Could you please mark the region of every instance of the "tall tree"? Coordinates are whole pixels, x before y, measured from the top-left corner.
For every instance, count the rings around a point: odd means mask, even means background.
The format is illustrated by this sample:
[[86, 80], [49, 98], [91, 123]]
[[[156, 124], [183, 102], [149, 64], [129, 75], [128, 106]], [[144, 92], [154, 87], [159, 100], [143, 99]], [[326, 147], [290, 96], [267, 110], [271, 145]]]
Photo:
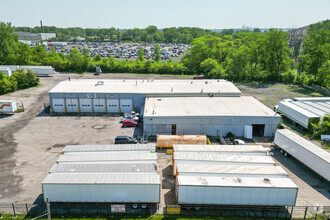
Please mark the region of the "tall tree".
[[14, 30], [10, 23], [8, 23], [0, 22], [0, 64], [15, 64], [16, 59], [15, 57], [17, 49], [18, 40], [18, 36], [12, 31]]
[[137, 60], [140, 61], [144, 61], [144, 55], [145, 55], [142, 47], [139, 47], [138, 50], [138, 56]]
[[154, 61], [159, 62], [161, 59], [161, 52], [159, 44], [157, 44], [154, 46], [154, 50], [153, 59]]

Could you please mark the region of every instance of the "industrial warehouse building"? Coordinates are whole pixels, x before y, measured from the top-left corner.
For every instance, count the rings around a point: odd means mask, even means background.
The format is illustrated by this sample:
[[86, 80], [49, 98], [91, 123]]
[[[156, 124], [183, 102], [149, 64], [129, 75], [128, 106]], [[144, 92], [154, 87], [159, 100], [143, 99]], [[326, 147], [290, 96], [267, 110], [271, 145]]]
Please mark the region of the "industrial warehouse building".
[[277, 110], [282, 114], [296, 123], [305, 128], [308, 129], [309, 124], [313, 119], [317, 119], [321, 118], [326, 114], [330, 114], [330, 97], [311, 97], [307, 98], [302, 98], [286, 99], [280, 102]]
[[146, 98], [144, 114], [144, 134], [149, 135], [167, 134], [172, 135], [180, 135], [203, 134], [211, 136], [225, 136], [229, 131], [236, 136], [243, 136], [249, 138], [253, 136], [274, 136], [277, 127], [280, 122], [281, 117], [270, 109], [254, 98], [246, 96], [240, 97], [152, 97]]
[[146, 97], [239, 97], [241, 94], [240, 90], [232, 83], [225, 80], [137, 80], [90, 80], [76, 79], [61, 82], [50, 91], [49, 90], [50, 105], [52, 112], [74, 112], [123, 113], [133, 111], [131, 110], [139, 111], [143, 108]]

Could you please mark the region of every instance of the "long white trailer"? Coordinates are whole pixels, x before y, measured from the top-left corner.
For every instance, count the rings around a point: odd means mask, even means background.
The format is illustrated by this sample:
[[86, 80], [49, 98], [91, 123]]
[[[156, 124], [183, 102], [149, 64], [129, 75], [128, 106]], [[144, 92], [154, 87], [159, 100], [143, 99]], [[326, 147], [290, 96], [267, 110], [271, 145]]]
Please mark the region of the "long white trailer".
[[287, 129], [276, 130], [275, 136], [274, 143], [279, 147], [301, 162], [324, 178], [330, 181], [330, 154], [326, 151], [317, 146], [299, 135]]
[[14, 113], [17, 109], [16, 101], [12, 100], [0, 100], [0, 113]]
[[195, 208], [205, 205], [227, 205], [272, 206], [294, 206], [296, 202], [298, 188], [289, 178], [249, 178], [233, 177], [189, 176], [181, 176], [179, 175], [176, 180], [176, 196], [178, 204], [183, 205], [191, 205], [197, 207]]
[[156, 148], [156, 144], [119, 144], [121, 145], [115, 144], [112, 144], [108, 145], [69, 145], [65, 146], [63, 150], [62, 149], [63, 154], [75, 154], [96, 153], [111, 153], [109, 152], [117, 153], [115, 152], [132, 153], [151, 152], [155, 152]]
[[26, 71], [30, 70], [37, 76], [54, 76], [55, 74], [55, 69], [50, 66], [20, 66], [20, 69], [23, 69], [24, 72], [28, 72]]
[[159, 174], [84, 174], [73, 174], [53, 173], [47, 175], [42, 184], [44, 199], [49, 198], [49, 202], [68, 202], [73, 203], [80, 202], [117, 203], [149, 204], [151, 203], [155, 204], [160, 202], [160, 178]]
[[11, 76], [12, 72], [9, 68], [1, 68], [0, 66], [0, 72], [3, 72], [5, 76]]

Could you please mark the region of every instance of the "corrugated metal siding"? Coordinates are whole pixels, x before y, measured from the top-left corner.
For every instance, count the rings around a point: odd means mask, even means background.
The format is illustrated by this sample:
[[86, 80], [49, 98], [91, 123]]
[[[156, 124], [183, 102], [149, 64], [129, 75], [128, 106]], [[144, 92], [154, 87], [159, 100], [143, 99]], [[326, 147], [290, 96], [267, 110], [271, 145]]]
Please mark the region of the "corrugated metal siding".
[[245, 146], [239, 145], [185, 145], [175, 144], [172, 149], [176, 152], [257, 152], [266, 154], [266, 153], [270, 151], [271, 150], [260, 145], [243, 145]]
[[68, 145], [64, 147], [63, 151], [64, 153], [69, 152], [89, 152], [108, 151], [155, 151], [157, 145], [153, 144], [124, 144], [118, 145], [112, 144], [114, 145]]

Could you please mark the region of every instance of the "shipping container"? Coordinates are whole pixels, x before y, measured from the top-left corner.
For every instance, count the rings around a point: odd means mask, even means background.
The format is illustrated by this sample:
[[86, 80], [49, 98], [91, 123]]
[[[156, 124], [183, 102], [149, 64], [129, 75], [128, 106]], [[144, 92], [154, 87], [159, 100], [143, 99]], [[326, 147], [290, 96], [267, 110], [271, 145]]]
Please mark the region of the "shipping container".
[[17, 109], [16, 101], [12, 100], [0, 100], [0, 113], [13, 113], [18, 110]]
[[199, 153], [209, 153], [230, 154], [239, 154], [259, 156], [263, 156], [268, 154], [270, 150], [269, 148], [264, 148], [263, 146], [259, 145], [179, 145], [175, 144], [174, 146], [173, 144], [173, 152], [189, 152], [194, 153], [192, 152]]
[[98, 203], [135, 203], [139, 204], [159, 203], [160, 199], [160, 178], [159, 174], [98, 174], [74, 174], [52, 173], [53, 174], [48, 174], [42, 183], [44, 199], [49, 198], [50, 202], [81, 203], [89, 202]]
[[247, 165], [252, 166], [250, 165], [257, 166], [275, 166], [276, 164], [273, 159], [269, 156], [261, 156], [239, 155], [230, 155], [220, 154], [198, 153], [176, 152], [174, 152], [172, 161], [173, 167], [173, 175], [176, 175], [176, 165], [180, 163], [181, 164], [197, 164], [230, 165], [242, 165], [246, 166]]
[[128, 153], [151, 152], [155, 152], [156, 148], [156, 144], [119, 144], [121, 145], [116, 144], [112, 144], [110, 145], [69, 145], [65, 146], [63, 150], [63, 154], [68, 154], [91, 153], [95, 153], [99, 152], [100, 153], [121, 152]]
[[157, 147], [160, 147], [161, 149], [164, 147], [169, 148], [173, 148], [173, 145], [176, 144], [181, 144], [200, 145], [206, 145], [207, 143], [207, 139], [206, 135], [157, 135]]
[[287, 172], [283, 168], [279, 166], [252, 166], [230, 165], [223, 165], [201, 164], [184, 164], [178, 163], [176, 166], [176, 175], [185, 176], [214, 176], [237, 177], [245, 177], [280, 178], [287, 178], [288, 176]]
[[183, 205], [193, 205], [197, 207], [205, 205], [231, 205], [254, 206], [294, 206], [296, 202], [298, 188], [289, 178], [263, 178], [229, 177], [181, 176], [179, 175], [176, 180], [176, 196], [178, 204]]
[[125, 174], [157, 174], [159, 170], [158, 171], [158, 166], [156, 163], [152, 164], [88, 164], [84, 163], [86, 164], [56, 164], [50, 169], [49, 173], [91, 173], [89, 174], [96, 173], [104, 173]]
[[137, 153], [139, 154], [133, 153], [105, 153], [101, 154], [97, 153], [92, 153], [88, 154], [65, 154], [60, 156], [57, 162], [58, 164], [65, 163], [97, 163], [118, 164], [138, 163], [140, 164], [153, 163], [157, 163], [157, 154], [155, 153]]
[[326, 151], [317, 146], [299, 135], [287, 129], [283, 129], [281, 130], [277, 130], [275, 136], [274, 143], [280, 148], [287, 153], [301, 162], [327, 180], [330, 181], [330, 154]]

